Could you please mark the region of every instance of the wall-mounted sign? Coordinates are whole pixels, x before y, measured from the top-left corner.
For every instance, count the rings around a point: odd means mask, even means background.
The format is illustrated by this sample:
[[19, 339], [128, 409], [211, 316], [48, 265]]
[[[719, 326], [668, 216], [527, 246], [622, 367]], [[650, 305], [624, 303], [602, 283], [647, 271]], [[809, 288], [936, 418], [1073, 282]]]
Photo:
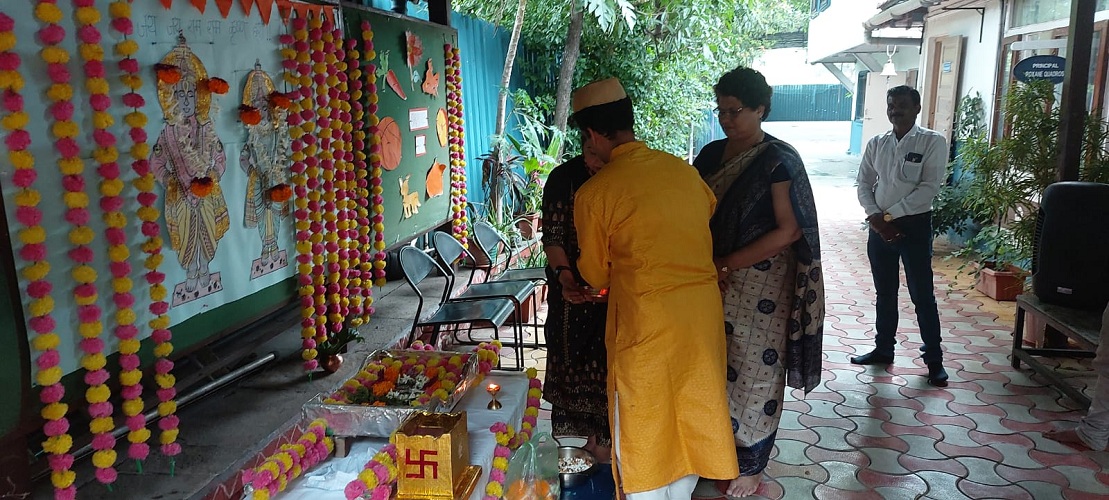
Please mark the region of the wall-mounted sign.
[[942, 72], [945, 73], [950, 73], [952, 69], [952, 62], [950, 61], [944, 61], [942, 64]]
[[1065, 58], [1052, 55], [1036, 55], [1024, 59], [1018, 62], [1014, 70], [1014, 76], [1018, 81], [1027, 82], [1034, 80], [1047, 80], [1055, 84], [1063, 83], [1065, 73]]

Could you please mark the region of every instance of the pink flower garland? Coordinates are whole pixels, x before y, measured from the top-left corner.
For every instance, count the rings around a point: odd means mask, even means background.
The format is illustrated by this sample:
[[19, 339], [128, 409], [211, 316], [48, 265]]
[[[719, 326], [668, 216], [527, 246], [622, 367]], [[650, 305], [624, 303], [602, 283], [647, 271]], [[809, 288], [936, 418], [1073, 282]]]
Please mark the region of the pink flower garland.
[[347, 195], [345, 177], [346, 164], [344, 139], [342, 129], [349, 126], [349, 116], [345, 123], [341, 106], [345, 92], [345, 51], [343, 47], [341, 31], [336, 32], [330, 19], [325, 19], [322, 24], [323, 54], [327, 72], [326, 91], [318, 93], [317, 102], [329, 132], [323, 154], [324, 178], [323, 190], [324, 206], [324, 218], [327, 282], [326, 289], [329, 331], [333, 334], [343, 330], [345, 317], [343, 299], [348, 292], [343, 277], [343, 266], [350, 263], [343, 258], [342, 251], [346, 245], [346, 201]]
[[[305, 18], [298, 17], [291, 20], [293, 35], [282, 35], [281, 42], [287, 46], [281, 50], [284, 57], [285, 80], [292, 88], [293, 105], [286, 119], [290, 127], [294, 194], [298, 282], [302, 313], [301, 330], [304, 367], [305, 371], [313, 371], [318, 367], [317, 352], [313, 273], [314, 244], [312, 238], [310, 214], [318, 208], [318, 193], [315, 203], [309, 198], [310, 186], [308, 174], [308, 161], [313, 162], [311, 192], [315, 193], [315, 138], [311, 135], [315, 128], [315, 114], [312, 102], [312, 72], [310, 64], [307, 22]], [[313, 145], [309, 150], [310, 139]]]
[[316, 465], [327, 459], [335, 448], [332, 438], [327, 435], [327, 423], [323, 418], [311, 422], [305, 432], [295, 442], [282, 445], [277, 453], [270, 456], [257, 468], [244, 470], [242, 474], [244, 485], [252, 491], [252, 498], [256, 500], [265, 500], [286, 489], [288, 484]]
[[534, 368], [529, 368], [526, 372], [529, 379], [529, 388], [527, 394], [527, 400], [520, 431], [511, 445], [514, 450], [529, 440], [537, 425], [540, 404], [540, 400], [542, 396], [542, 382], [538, 378], [538, 371]]
[[314, 85], [316, 117], [315, 122], [316, 136], [309, 133], [305, 135], [307, 159], [307, 182], [310, 217], [310, 240], [312, 244], [312, 253], [315, 318], [315, 338], [317, 345], [328, 339], [328, 324], [326, 286], [327, 270], [325, 265], [326, 255], [324, 222], [325, 202], [321, 202], [321, 198], [327, 194], [326, 186], [330, 184], [325, 174], [331, 169], [332, 161], [330, 155], [330, 120], [326, 114], [328, 98], [327, 69], [324, 63], [325, 57], [322, 24], [322, 16], [309, 17], [309, 43]]
[[395, 444], [389, 444], [384, 447], [368, 461], [360, 474], [345, 487], [344, 493], [348, 500], [364, 498], [367, 492], [371, 500], [387, 500], [391, 498], [393, 487], [398, 475], [397, 460], [397, 450]]
[[[93, 153], [102, 180], [99, 187], [101, 196], [100, 205], [106, 227], [105, 235], [108, 242], [117, 319], [116, 334], [123, 338], [132, 337], [138, 333], [134, 326], [135, 316], [131, 308], [134, 302], [131, 290], [129, 255], [125, 230], [127, 223], [126, 216], [122, 213], [123, 199], [119, 196], [123, 189], [118, 162], [117, 139], [110, 129], [114, 121], [109, 111], [111, 101], [103, 58], [103, 50], [100, 46], [102, 35], [95, 24], [101, 19], [94, 0], [73, 0], [77, 32], [80, 43], [78, 51], [82, 56], [90, 107], [93, 112], [93, 139], [97, 146]], [[111, 391], [106, 384], [111, 375], [105, 368], [104, 343], [100, 336], [100, 307], [93, 304], [79, 306], [79, 317], [90, 327], [81, 331], [83, 337], [80, 346], [85, 355], [82, 363], [86, 369], [85, 382], [89, 387], [86, 394], [89, 401], [90, 429], [94, 436], [92, 445], [95, 450], [93, 458], [97, 480], [103, 484], [111, 484], [118, 478], [114, 465], [116, 459], [113, 414], [114, 409], [109, 399]], [[71, 257], [79, 266], [89, 264], [93, 257], [91, 248], [81, 247], [71, 252]], [[70, 208], [66, 218], [79, 227], [87, 223], [87, 208]], [[94, 302], [96, 296], [94, 291], [76, 292]], [[83, 282], [79, 279], [79, 287], [95, 287], [95, 281]], [[62, 184], [68, 184], [78, 176], [67, 176]], [[88, 276], [95, 280], [95, 273]], [[85, 218], [83, 222], [74, 218]]]
[[495, 435], [496, 445], [483, 500], [498, 500], [504, 497], [504, 485], [510, 457], [512, 453], [511, 443], [515, 437], [513, 427], [503, 422], [497, 422], [490, 427], [489, 431]]
[[[136, 213], [142, 222], [141, 231], [146, 239], [142, 247], [146, 257], [144, 264], [151, 302], [148, 310], [156, 317], [151, 322], [154, 342], [161, 344], [170, 341], [168, 326], [168, 305], [165, 301], [164, 274], [157, 271], [162, 259], [161, 251], [163, 244], [160, 236], [159, 211], [156, 206], [157, 196], [154, 191], [154, 177], [148, 162], [150, 151], [145, 130], [148, 117], [140, 110], [145, 104], [144, 98], [137, 92], [142, 83], [138, 61], [132, 56], [138, 51], [138, 43], [129, 38], [133, 33], [130, 4], [127, 0], [117, 0], [108, 7], [112, 17], [111, 28], [123, 37], [123, 41], [116, 44], [115, 50], [122, 58], [117, 65], [122, 73], [120, 80], [130, 91], [122, 96], [122, 103], [133, 110], [123, 118], [130, 129], [132, 170], [138, 176], [132, 183], [138, 190], [137, 200], [141, 206]], [[138, 328], [120, 328], [115, 331], [119, 338], [121, 395], [124, 399], [123, 410], [128, 428], [129, 457], [140, 462], [148, 457], [150, 432], [146, 427], [139, 355]], [[168, 374], [172, 367], [172, 362], [156, 363], [156, 369], [159, 374]], [[113, 266], [113, 275], [119, 277], [124, 266]], [[164, 400], [173, 400], [170, 391], [159, 391], [159, 396], [169, 396]]]
[[30, 345], [41, 354], [35, 360], [37, 368], [36, 380], [41, 388], [39, 395], [43, 406], [41, 414], [45, 421], [43, 432], [47, 437], [42, 446], [47, 454], [55, 500], [70, 500], [76, 497], [75, 474], [71, 469], [74, 458], [69, 452], [72, 447], [72, 438], [68, 433], [69, 423], [65, 416], [69, 407], [63, 402], [65, 389], [61, 382], [60, 356], [57, 350], [61, 338], [55, 332], [56, 323], [52, 316], [53, 305], [52, 284], [46, 279], [50, 268], [45, 241], [45, 230], [42, 225], [42, 213], [38, 206], [42, 195], [33, 187], [37, 177], [34, 167], [34, 158], [30, 151], [31, 137], [25, 128], [30, 119], [24, 110], [24, 99], [20, 92], [24, 83], [19, 73], [21, 58], [14, 51], [14, 20], [6, 14], [0, 12], [0, 35], [10, 40], [12, 46], [0, 47], [0, 104], [7, 115], [1, 120], [8, 133], [5, 139], [9, 159], [15, 168], [11, 181], [20, 190], [15, 197], [17, 208], [15, 218], [23, 228], [18, 232], [21, 245], [17, 253], [27, 264], [21, 271], [27, 281], [26, 294], [30, 297], [28, 325], [36, 334]]
[[[381, 287], [385, 285], [385, 247], [382, 176], [383, 170], [377, 112], [378, 108], [378, 92], [376, 70], [376, 65], [371, 63], [367, 69], [367, 117], [370, 167], [368, 189], [366, 193], [367, 200], [373, 213], [372, 219], [364, 227], [364, 237], [368, 238], [368, 231], [371, 227], [374, 232], [374, 241], [371, 252], [368, 241], [364, 243], [365, 253], [362, 269], [362, 278], [366, 285], [363, 290], [365, 299], [368, 303], [365, 310], [366, 320], [375, 311], [370, 305], [373, 301], [371, 284]], [[363, 21], [362, 25], [366, 59], [371, 60], [376, 58], [373, 42], [373, 32], [369, 21]]]
[[469, 235], [467, 209], [466, 166], [464, 151], [464, 127], [462, 97], [461, 61], [459, 49], [449, 44], [445, 44], [447, 83], [447, 96], [449, 120], [448, 132], [449, 142], [451, 174], [452, 233], [463, 245], [467, 245]]
[[[364, 283], [362, 279], [363, 253], [369, 242], [368, 235], [368, 202], [366, 198], [366, 162], [367, 156], [365, 150], [365, 109], [363, 103], [361, 57], [357, 40], [350, 38], [347, 43], [350, 100], [352, 107], [352, 131], [350, 144], [353, 155], [353, 163], [347, 177], [348, 188], [351, 198], [348, 202], [351, 220], [348, 224], [347, 232], [350, 243], [347, 250], [349, 261], [348, 277], [350, 288], [349, 301], [351, 326], [358, 326], [363, 323], [364, 305], [364, 287], [372, 287], [372, 282]], [[368, 22], [363, 20], [363, 38]]]
[[[341, 147], [338, 153], [341, 157], [340, 168], [337, 172], [337, 180], [340, 186], [338, 205], [339, 250], [338, 254], [339, 266], [340, 312], [343, 326], [351, 318], [350, 309], [352, 254], [357, 251], [357, 231], [353, 228], [356, 219], [355, 208], [355, 188], [353, 137], [353, 121], [350, 89], [352, 84], [349, 74], [351, 55], [344, 47], [342, 28], [336, 27], [333, 32], [338, 59], [339, 98], [338, 107]], [[351, 48], [356, 47], [356, 41], [352, 39], [348, 42]]]

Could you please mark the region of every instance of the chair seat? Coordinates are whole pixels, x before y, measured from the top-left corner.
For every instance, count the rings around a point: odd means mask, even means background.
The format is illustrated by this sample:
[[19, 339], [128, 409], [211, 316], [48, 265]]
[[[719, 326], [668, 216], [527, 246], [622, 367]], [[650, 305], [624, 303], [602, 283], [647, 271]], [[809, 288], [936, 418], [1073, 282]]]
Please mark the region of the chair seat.
[[471, 284], [454, 300], [461, 299], [473, 299], [497, 297], [514, 297], [518, 302], [522, 303], [534, 292], [535, 284], [528, 281], [498, 281], [493, 282]]
[[540, 281], [544, 282], [547, 280], [545, 267], [531, 267], [533, 268], [511, 269], [507, 270], [496, 278], [497, 281]]
[[507, 299], [482, 300], [453, 302], [445, 303], [430, 317], [420, 321], [420, 325], [441, 325], [482, 321], [486, 321], [498, 327], [502, 327], [515, 309], [514, 303]]

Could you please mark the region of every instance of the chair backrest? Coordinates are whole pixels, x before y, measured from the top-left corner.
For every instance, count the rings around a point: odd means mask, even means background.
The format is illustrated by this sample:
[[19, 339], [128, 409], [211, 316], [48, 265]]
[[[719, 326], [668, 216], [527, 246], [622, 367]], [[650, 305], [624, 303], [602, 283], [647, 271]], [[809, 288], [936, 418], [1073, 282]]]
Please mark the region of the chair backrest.
[[490, 268], [495, 268], [503, 251], [506, 263], [512, 257], [509, 254], [511, 248], [507, 241], [502, 234], [486, 221], [480, 221], [475, 224], [474, 229], [474, 236], [480, 251], [484, 254], [483, 257], [488, 261]]
[[448, 271], [453, 272], [452, 265], [461, 258], [470, 255], [465, 247], [451, 234], [441, 231], [436, 231], [432, 236], [432, 245], [440, 259], [440, 264], [446, 267]]
[[419, 284], [432, 274], [437, 269], [444, 274], [444, 278], [450, 283], [449, 276], [434, 259], [419, 249], [411, 246], [405, 246], [400, 251], [398, 257], [401, 269], [405, 279], [414, 290], [420, 297], [422, 302], [423, 295], [419, 288]]

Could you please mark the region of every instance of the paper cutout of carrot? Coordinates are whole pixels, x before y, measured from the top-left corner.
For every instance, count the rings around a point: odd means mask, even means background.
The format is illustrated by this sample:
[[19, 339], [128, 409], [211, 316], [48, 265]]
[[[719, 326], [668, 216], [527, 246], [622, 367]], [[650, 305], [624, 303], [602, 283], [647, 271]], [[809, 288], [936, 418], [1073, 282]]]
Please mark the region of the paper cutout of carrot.
[[384, 78], [389, 87], [403, 100], [407, 100], [407, 97], [401, 85], [397, 76], [389, 67], [389, 57], [390, 51], [381, 51], [378, 62], [378, 68], [376, 74], [379, 78]]

